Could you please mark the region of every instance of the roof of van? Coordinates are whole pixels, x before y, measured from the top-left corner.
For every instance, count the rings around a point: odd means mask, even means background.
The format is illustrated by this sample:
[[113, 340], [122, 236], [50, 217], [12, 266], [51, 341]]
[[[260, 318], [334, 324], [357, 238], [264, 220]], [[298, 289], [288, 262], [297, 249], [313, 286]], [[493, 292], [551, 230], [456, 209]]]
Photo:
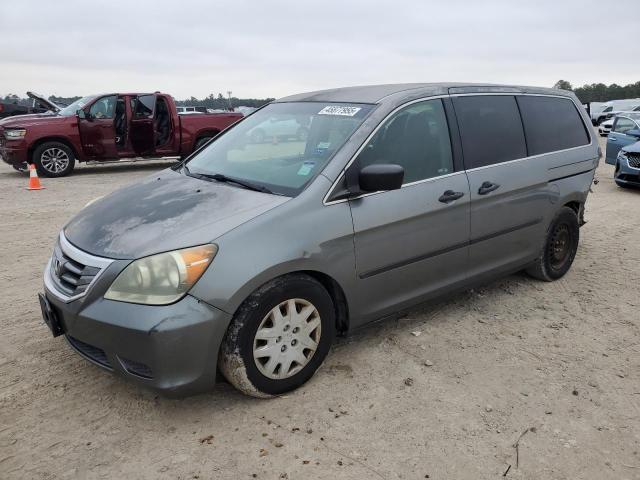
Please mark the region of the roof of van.
[[379, 103], [392, 96], [395, 100], [406, 97], [411, 98], [464, 93], [525, 93], [548, 94], [567, 96], [573, 96], [572, 92], [550, 88], [488, 84], [458, 83], [410, 83], [406, 84], [391, 84], [356, 86], [322, 90], [298, 94], [280, 98], [276, 102], [310, 101], [325, 102]]

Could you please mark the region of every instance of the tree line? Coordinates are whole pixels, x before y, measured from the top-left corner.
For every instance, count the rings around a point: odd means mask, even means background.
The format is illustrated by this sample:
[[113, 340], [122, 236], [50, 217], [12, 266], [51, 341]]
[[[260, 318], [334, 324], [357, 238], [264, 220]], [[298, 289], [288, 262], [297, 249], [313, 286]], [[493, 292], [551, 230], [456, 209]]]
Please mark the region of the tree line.
[[608, 86], [602, 83], [587, 84], [581, 87], [575, 88], [567, 80], [558, 80], [553, 88], [573, 91], [583, 104], [594, 102], [604, 102], [612, 100], [633, 99], [640, 98], [640, 81], [622, 86], [614, 83]]

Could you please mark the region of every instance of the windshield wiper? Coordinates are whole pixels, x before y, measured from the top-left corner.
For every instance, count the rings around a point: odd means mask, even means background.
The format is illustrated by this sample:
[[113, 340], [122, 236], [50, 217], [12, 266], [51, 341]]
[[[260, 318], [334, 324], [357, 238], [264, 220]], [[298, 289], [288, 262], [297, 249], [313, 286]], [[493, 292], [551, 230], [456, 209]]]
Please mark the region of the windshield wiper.
[[184, 165], [185, 173], [190, 176], [203, 179], [210, 179], [225, 183], [233, 183], [253, 191], [256, 191], [264, 193], [273, 194], [275, 193], [266, 187], [233, 177], [230, 177], [223, 174], [218, 173], [212, 174], [191, 172], [186, 165]]

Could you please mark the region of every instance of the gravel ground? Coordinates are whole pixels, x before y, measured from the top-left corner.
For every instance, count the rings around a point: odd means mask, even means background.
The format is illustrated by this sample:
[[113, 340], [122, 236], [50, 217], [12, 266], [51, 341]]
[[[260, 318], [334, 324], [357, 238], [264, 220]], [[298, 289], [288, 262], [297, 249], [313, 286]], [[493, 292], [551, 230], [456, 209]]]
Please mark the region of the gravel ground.
[[80, 167], [71, 178], [43, 180], [46, 191], [26, 192], [27, 177], [0, 164], [0, 198], [2, 258], [0, 308], [0, 479], [125, 478], [174, 479], [312, 478], [455, 479], [513, 478], [518, 479], [639, 479], [640, 475], [640, 300], [637, 289], [640, 284], [640, 192], [620, 189], [612, 182], [612, 167], [602, 163], [597, 174], [600, 180], [589, 200], [578, 255], [572, 269], [560, 282], [542, 283], [519, 274], [414, 311], [398, 321], [375, 325], [337, 342], [323, 368], [308, 385], [284, 397], [267, 401], [244, 397], [225, 384], [217, 385], [211, 393], [181, 400], [169, 400], [140, 389], [98, 369], [72, 352], [62, 339], [52, 339], [40, 317], [36, 294], [41, 288], [42, 271], [60, 227], [88, 201], [167, 166], [162, 162]]

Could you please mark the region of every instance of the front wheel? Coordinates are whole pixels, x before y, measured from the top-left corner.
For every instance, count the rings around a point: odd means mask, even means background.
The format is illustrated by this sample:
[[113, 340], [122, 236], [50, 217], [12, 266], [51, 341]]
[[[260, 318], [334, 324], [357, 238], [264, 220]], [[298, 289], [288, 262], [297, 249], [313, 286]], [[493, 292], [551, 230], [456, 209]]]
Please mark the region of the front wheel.
[[65, 144], [58, 142], [45, 142], [37, 147], [33, 154], [32, 160], [35, 165], [39, 175], [46, 177], [61, 177], [69, 175], [73, 171], [75, 164], [75, 156], [72, 150]]
[[551, 281], [556, 280], [564, 276], [571, 266], [575, 257], [577, 251], [579, 240], [579, 228], [578, 217], [575, 211], [568, 207], [563, 207], [556, 215], [550, 225], [548, 231], [544, 246], [540, 256], [526, 271], [535, 278], [545, 281]]
[[299, 387], [311, 378], [327, 356], [334, 337], [335, 327], [335, 311], [331, 297], [323, 286], [310, 276], [302, 274], [291, 274], [272, 280], [251, 294], [239, 309], [227, 331], [220, 350], [218, 364], [223, 375], [234, 387], [248, 395], [264, 398], [285, 393]]

